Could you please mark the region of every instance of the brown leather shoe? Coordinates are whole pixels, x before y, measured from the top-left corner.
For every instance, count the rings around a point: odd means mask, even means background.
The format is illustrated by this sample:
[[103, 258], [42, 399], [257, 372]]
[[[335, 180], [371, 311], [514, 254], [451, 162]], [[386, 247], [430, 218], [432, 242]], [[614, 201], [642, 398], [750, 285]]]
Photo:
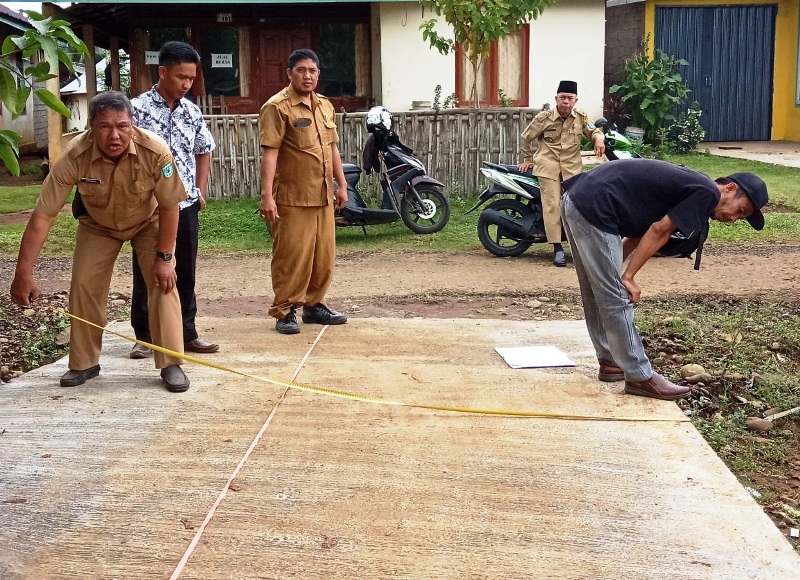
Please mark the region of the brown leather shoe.
[[132, 359], [142, 359], [154, 356], [153, 355], [153, 351], [149, 348], [142, 345], [138, 343], [135, 343], [130, 352], [128, 356]]
[[599, 367], [598, 380], [605, 382], [615, 382], [624, 380], [624, 374], [621, 368], [612, 362], [600, 360], [599, 363]]
[[662, 376], [654, 372], [650, 379], [646, 381], [636, 382], [626, 381], [624, 391], [627, 394], [648, 397], [663, 400], [676, 400], [684, 397], [690, 393], [691, 388], [674, 384]]
[[183, 345], [186, 352], [205, 353], [212, 353], [217, 352], [220, 348], [218, 344], [212, 343], [199, 337]]

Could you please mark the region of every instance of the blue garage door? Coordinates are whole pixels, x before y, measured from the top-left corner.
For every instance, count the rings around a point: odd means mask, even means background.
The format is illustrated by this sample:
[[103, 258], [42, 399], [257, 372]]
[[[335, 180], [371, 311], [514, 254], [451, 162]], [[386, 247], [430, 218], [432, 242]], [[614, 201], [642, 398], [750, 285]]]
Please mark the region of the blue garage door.
[[691, 91], [688, 102], [695, 100], [700, 103], [703, 113], [701, 120], [708, 141], [753, 140], [767, 140], [771, 139], [774, 48], [776, 5], [740, 5], [708, 7], [658, 7], [656, 11], [656, 30], [655, 47], [690, 62], [681, 72]]

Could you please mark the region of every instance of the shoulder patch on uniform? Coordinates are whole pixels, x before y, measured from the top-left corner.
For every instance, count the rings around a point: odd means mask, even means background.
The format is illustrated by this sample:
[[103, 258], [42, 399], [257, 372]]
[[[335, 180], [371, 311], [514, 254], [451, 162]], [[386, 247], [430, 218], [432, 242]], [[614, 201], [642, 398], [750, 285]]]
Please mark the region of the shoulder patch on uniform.
[[174, 166], [172, 162], [171, 161], [162, 167], [162, 173], [164, 177], [168, 179], [172, 177], [174, 174]]
[[550, 115], [552, 111], [550, 110], [543, 110], [537, 114], [535, 118], [535, 119], [540, 120], [545, 118]]
[[287, 90], [285, 89], [275, 94], [266, 101], [262, 107], [262, 109], [269, 105], [276, 105], [290, 98]]
[[584, 111], [583, 110], [576, 107], [573, 110], [576, 114], [577, 115], [585, 117], [588, 117], [588, 114]]

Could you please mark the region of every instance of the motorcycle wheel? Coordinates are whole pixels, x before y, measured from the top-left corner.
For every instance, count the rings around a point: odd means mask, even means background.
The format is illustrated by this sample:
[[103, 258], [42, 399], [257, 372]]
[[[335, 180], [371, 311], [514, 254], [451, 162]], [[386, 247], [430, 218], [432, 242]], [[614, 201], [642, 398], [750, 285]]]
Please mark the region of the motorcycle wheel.
[[[477, 231], [479, 239], [484, 248], [495, 256], [504, 257], [515, 257], [521, 255], [531, 246], [532, 242], [505, 236], [497, 225], [491, 224], [484, 219], [483, 212], [478, 218]], [[513, 218], [521, 218], [530, 212], [526, 205], [514, 199], [504, 198], [495, 201], [488, 205], [486, 209], [492, 209]]]
[[449, 220], [450, 214], [450, 207], [449, 202], [441, 190], [433, 184], [424, 183], [413, 187], [422, 203], [422, 207], [419, 212], [409, 201], [408, 194], [402, 196], [400, 211], [401, 217], [406, 226], [416, 234], [430, 234], [435, 233], [443, 229]]

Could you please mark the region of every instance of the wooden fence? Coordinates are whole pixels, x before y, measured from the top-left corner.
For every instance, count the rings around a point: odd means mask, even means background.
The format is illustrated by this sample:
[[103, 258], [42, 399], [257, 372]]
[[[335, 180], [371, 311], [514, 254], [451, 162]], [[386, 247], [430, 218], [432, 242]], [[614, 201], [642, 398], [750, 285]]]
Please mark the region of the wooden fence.
[[[394, 114], [395, 129], [404, 143], [414, 149], [415, 154], [425, 165], [429, 174], [445, 184], [447, 193], [452, 196], [468, 196], [484, 185], [479, 169], [483, 160], [499, 163], [516, 163], [520, 161], [520, 133], [540, 110], [525, 108], [493, 108], [489, 109], [457, 109], [442, 111], [437, 114], [432, 111], [415, 111]], [[258, 115], [225, 115], [205, 117], [218, 146], [212, 154], [208, 196], [213, 199], [234, 199], [260, 196], [260, 148], [258, 140]], [[343, 161], [362, 165], [361, 153], [368, 135], [365, 125], [366, 113], [337, 113], [337, 122], [340, 138], [339, 148]]]

